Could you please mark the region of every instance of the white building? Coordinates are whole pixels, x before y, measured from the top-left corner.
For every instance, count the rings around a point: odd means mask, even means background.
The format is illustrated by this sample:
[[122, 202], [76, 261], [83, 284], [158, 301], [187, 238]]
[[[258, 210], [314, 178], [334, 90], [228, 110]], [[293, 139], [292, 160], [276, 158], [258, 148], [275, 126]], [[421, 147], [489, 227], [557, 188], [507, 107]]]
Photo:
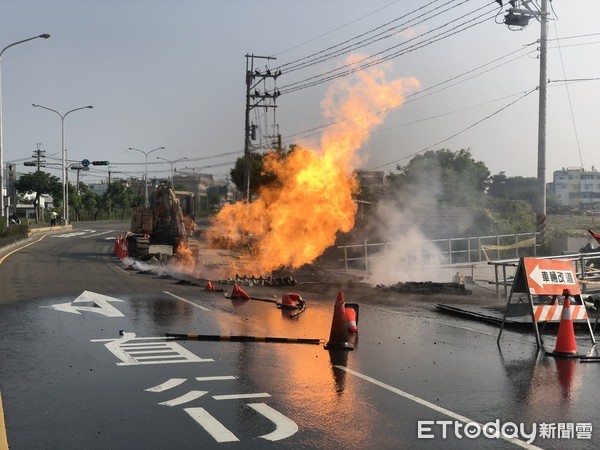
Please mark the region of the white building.
[[553, 184], [554, 192], [560, 199], [561, 205], [566, 206], [583, 211], [600, 209], [600, 174], [593, 165], [591, 171], [585, 171], [584, 168], [576, 167], [563, 168], [553, 173]]

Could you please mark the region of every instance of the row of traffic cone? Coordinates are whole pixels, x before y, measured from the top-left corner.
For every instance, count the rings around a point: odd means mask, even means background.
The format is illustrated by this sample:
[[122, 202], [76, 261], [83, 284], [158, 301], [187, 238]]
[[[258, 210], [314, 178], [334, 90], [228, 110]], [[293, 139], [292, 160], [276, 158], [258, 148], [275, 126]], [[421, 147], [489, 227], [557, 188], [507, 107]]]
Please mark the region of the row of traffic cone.
[[[334, 312], [329, 340], [324, 347], [328, 349], [342, 349], [351, 350], [355, 347], [350, 341], [349, 336], [358, 333], [357, 323], [358, 323], [359, 308], [358, 304], [345, 303], [343, 292], [339, 291], [334, 308]], [[281, 308], [297, 308], [304, 301], [300, 295], [295, 293], [283, 294], [281, 303], [276, 304]], [[249, 300], [253, 298], [249, 295], [236, 283], [230, 295], [225, 294], [228, 298], [233, 299]], [[208, 291], [218, 291], [211, 281], [207, 281], [205, 288]]]

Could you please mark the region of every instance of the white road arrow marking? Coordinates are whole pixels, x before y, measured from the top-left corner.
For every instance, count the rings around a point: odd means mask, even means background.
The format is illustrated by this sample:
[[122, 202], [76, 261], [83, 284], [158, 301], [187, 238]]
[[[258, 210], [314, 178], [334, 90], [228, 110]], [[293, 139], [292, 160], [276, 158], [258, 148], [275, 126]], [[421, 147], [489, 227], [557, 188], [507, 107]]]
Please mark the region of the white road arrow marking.
[[[41, 308], [53, 309], [59, 311], [71, 313], [75, 314], [79, 314], [83, 311], [96, 313], [108, 317], [124, 317], [124, 314], [110, 304], [109, 302], [125, 302], [122, 300], [89, 291], [85, 291], [72, 302], [43, 306]], [[85, 303], [90, 303], [94, 306], [78, 306]]]

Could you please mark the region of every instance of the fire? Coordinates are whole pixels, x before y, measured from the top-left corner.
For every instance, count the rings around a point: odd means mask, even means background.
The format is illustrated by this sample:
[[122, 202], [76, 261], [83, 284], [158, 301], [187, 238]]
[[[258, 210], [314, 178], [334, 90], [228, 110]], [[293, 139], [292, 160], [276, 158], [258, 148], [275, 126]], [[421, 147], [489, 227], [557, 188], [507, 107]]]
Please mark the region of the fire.
[[[354, 172], [361, 162], [357, 152], [366, 141], [372, 129], [383, 122], [385, 113], [402, 104], [404, 91], [418, 87], [419, 83], [415, 78], [405, 78], [386, 83], [384, 70], [380, 68], [359, 71], [355, 79], [339, 81], [330, 87], [321, 105], [327, 122], [337, 122], [321, 138], [320, 148], [313, 149], [297, 147], [287, 157], [273, 151], [264, 155], [264, 170], [275, 175], [278, 181], [262, 189], [257, 199], [248, 204], [242, 202], [225, 206], [216, 217], [207, 235], [212, 240], [220, 240], [224, 237], [235, 244], [252, 242], [254, 247], [259, 247], [251, 269], [255, 273], [269, 273], [276, 269], [285, 267], [296, 268], [313, 261], [334, 243], [338, 232], [348, 232], [353, 228], [357, 206], [353, 198], [359, 188]], [[356, 62], [360, 57], [354, 56], [349, 62]]]

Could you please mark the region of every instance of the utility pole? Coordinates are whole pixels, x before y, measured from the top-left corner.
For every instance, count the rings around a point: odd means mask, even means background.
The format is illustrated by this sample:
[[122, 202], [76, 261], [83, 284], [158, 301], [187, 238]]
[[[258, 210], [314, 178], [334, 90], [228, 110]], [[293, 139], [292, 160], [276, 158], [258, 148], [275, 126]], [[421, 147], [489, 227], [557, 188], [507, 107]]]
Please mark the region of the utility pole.
[[[276, 99], [280, 94], [276, 88], [274, 83], [270, 90], [266, 85], [266, 81], [271, 78], [274, 82], [281, 74], [280, 70], [273, 74], [268, 68], [262, 72], [258, 69], [254, 69], [254, 59], [260, 59], [273, 60], [277, 58], [266, 56], [259, 56], [252, 54], [246, 54], [246, 91], [244, 155], [244, 176], [243, 180], [244, 194], [247, 204], [250, 200], [250, 162], [251, 140], [256, 139], [256, 125], [250, 123], [250, 111], [255, 108], [259, 107], [267, 109], [272, 108], [276, 108]], [[262, 81], [264, 83], [262, 92], [257, 88]]]
[[36, 158], [37, 164], [37, 171], [40, 171], [40, 167], [44, 167], [43, 163], [45, 163], [45, 158], [43, 161], [42, 158], [45, 157], [45, 150], [41, 150], [41, 143], [36, 143], [37, 149], [32, 156], [32, 157]]
[[[511, 29], [521, 29], [529, 24], [530, 19], [534, 18], [540, 22], [541, 29], [540, 36], [540, 43], [539, 93], [538, 126], [538, 156], [537, 179], [536, 224], [537, 242], [540, 246], [544, 244], [546, 228], [546, 115], [547, 105], [546, 101], [547, 95], [547, 50], [548, 28], [548, 0], [540, 0], [539, 6], [532, 0], [509, 0], [510, 7], [505, 17], [504, 23]], [[502, 0], [495, 0], [502, 6]], [[534, 8], [530, 7], [533, 3]]]
[[539, 235], [539, 243], [543, 244], [545, 239], [546, 223], [546, 185], [545, 181], [546, 169], [546, 105], [547, 83], [547, 39], [548, 33], [547, 0], [541, 0], [541, 13], [540, 22], [541, 26], [540, 41], [540, 62], [539, 85], [539, 106], [538, 129], [538, 160], [537, 187], [538, 194], [537, 198], [536, 231]]

